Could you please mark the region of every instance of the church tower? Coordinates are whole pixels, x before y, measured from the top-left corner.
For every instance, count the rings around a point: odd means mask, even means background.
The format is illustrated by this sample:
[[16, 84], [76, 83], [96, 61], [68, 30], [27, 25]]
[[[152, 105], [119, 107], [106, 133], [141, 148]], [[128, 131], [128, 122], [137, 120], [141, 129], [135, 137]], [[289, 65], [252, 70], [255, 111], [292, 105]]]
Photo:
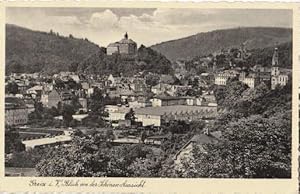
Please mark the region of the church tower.
[[272, 59], [272, 70], [271, 75], [274, 76], [278, 76], [280, 74], [279, 69], [278, 54], [278, 48], [275, 48]]

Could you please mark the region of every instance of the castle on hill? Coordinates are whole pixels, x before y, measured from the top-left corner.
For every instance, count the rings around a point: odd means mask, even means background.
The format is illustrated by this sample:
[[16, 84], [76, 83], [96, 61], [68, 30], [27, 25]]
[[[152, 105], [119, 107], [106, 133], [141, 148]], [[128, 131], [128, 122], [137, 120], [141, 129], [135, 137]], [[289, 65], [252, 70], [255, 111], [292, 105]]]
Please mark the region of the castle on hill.
[[117, 42], [111, 43], [107, 46], [107, 55], [111, 55], [115, 53], [123, 55], [135, 55], [137, 51], [137, 44], [133, 40], [128, 38], [128, 36], [127, 32], [126, 32], [123, 39]]

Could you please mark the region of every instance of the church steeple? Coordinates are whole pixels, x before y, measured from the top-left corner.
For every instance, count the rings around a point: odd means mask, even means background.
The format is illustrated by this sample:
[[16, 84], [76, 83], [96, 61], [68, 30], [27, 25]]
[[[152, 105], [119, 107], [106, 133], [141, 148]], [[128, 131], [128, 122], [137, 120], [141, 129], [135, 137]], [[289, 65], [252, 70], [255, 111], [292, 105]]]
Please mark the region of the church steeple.
[[125, 39], [128, 39], [128, 36], [127, 31], [124, 36]]
[[278, 58], [278, 49], [277, 46], [274, 50], [273, 56], [272, 59], [272, 66], [278, 66], [279, 65]]
[[278, 76], [280, 73], [279, 69], [278, 54], [278, 50], [277, 46], [274, 50], [273, 56], [272, 59], [272, 66], [271, 75], [274, 76]]

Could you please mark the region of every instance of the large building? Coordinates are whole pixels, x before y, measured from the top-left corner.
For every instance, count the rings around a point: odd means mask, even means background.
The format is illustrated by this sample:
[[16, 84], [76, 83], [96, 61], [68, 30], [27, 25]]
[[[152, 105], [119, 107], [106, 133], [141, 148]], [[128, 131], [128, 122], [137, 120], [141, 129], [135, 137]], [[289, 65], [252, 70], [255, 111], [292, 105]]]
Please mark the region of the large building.
[[5, 100], [5, 124], [10, 126], [21, 125], [27, 124], [29, 111], [25, 104], [25, 102], [23, 102], [23, 100], [16, 98], [10, 97], [6, 97]]
[[228, 80], [232, 78], [234, 78], [238, 76], [238, 72], [234, 71], [227, 71], [229, 70], [222, 72], [216, 75], [215, 78], [215, 84], [218, 85], [224, 85], [224, 86], [226, 85]]
[[130, 55], [135, 55], [137, 50], [137, 44], [132, 39], [128, 39], [128, 35], [126, 32], [123, 39], [119, 41], [114, 43], [110, 43], [107, 47], [107, 55], [111, 55], [115, 53], [119, 54]]
[[278, 54], [278, 50], [279, 49], [275, 48], [272, 60], [271, 78], [271, 89], [274, 90], [278, 85], [280, 86], [284, 86], [288, 83], [289, 79], [289, 76], [286, 74], [282, 72], [280, 72], [279, 65]]
[[[200, 106], [178, 105], [174, 106], [149, 107], [146, 107], [134, 109], [136, 120], [137, 122], [141, 122], [143, 126], [151, 126], [149, 125], [157, 126], [161, 126], [162, 121], [167, 122], [176, 120], [187, 121], [193, 121], [201, 119], [208, 120], [214, 119], [217, 115], [217, 106]], [[115, 123], [121, 120], [125, 120], [125, 115], [130, 111], [130, 107], [120, 107], [112, 105], [108, 105], [104, 108], [108, 114], [108, 117], [104, 118], [108, 121]]]
[[239, 76], [239, 81], [243, 82], [245, 84], [249, 87], [251, 88], [255, 88], [256, 86], [260, 84], [260, 82], [259, 77], [254, 73], [252, 73], [248, 75], [247, 76], [245, 72], [241, 72]]

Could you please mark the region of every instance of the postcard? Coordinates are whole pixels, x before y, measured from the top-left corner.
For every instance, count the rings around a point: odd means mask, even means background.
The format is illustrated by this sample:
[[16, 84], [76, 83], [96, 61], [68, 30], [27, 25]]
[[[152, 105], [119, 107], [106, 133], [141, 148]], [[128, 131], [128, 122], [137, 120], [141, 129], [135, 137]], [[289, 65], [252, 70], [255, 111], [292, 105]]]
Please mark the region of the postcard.
[[36, 2], [5, 2], [1, 4], [1, 43], [2, 75], [1, 107], [3, 123], [1, 132], [2, 142], [0, 172], [0, 192], [92, 192], [153, 193], [238, 194], [243, 193], [298, 194], [299, 88], [300, 4], [294, 3], [188, 3], [120, 2]]

